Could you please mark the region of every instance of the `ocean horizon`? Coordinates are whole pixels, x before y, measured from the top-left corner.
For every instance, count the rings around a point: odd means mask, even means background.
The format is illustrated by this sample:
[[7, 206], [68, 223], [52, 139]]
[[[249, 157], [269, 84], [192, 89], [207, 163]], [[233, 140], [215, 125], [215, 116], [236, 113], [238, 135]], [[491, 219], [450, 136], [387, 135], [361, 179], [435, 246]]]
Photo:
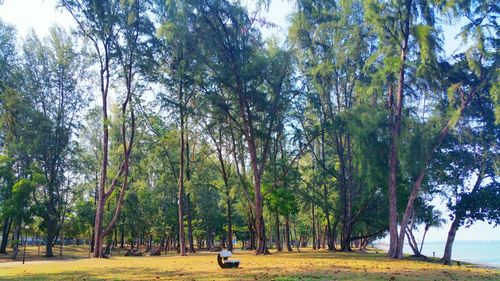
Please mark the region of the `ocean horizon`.
[[[460, 240], [454, 242], [452, 252], [452, 260], [462, 261], [487, 266], [500, 267], [500, 240]], [[422, 253], [423, 254], [428, 257], [432, 257], [441, 258], [443, 255], [446, 241], [426, 241], [423, 246]], [[383, 241], [374, 242], [374, 246], [384, 250], [388, 250], [388, 244]], [[413, 252], [407, 243], [402, 251], [406, 254], [413, 254]]]

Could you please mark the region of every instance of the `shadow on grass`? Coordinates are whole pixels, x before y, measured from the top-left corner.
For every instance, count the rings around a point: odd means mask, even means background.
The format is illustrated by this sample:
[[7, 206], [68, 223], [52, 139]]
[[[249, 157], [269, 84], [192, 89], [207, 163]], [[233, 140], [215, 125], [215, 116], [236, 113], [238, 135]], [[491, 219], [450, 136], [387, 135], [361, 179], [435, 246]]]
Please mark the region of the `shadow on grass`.
[[62, 270], [56, 273], [23, 273], [22, 275], [14, 276], [0, 276], [0, 281], [15, 280], [31, 280], [35, 281], [56, 280], [80, 280], [84, 281], [105, 280], [179, 280], [181, 279], [196, 280], [200, 277], [208, 277], [213, 276], [213, 273], [199, 271], [201, 272], [184, 272], [164, 270], [146, 270], [141, 267], [136, 268], [108, 268], [96, 270], [78, 270], [66, 271]]

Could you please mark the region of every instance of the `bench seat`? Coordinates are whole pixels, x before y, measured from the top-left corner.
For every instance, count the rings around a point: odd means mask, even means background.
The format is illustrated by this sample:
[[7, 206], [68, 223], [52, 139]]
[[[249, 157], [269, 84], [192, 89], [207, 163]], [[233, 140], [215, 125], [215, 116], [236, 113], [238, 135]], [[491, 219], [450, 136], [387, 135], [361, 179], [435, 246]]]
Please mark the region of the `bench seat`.
[[238, 260], [229, 260], [228, 258], [232, 256], [232, 253], [229, 251], [225, 251], [225, 250], [218, 253], [217, 258], [218, 263], [221, 268], [237, 268], [239, 265], [240, 261]]

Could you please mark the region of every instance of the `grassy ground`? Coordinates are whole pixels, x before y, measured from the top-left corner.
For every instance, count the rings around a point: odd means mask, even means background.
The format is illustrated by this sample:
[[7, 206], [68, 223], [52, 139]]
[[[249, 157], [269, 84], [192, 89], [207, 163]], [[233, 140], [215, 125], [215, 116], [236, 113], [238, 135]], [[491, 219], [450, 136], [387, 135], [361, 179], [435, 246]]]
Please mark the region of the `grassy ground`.
[[[43, 245], [39, 248], [35, 246], [30, 247], [29, 245], [26, 249], [25, 260], [28, 262], [33, 261], [46, 260], [60, 260], [60, 249], [58, 245], [54, 246], [53, 251], [54, 257], [50, 259], [44, 258], [45, 252], [45, 246]], [[89, 256], [88, 247], [82, 246], [63, 246], [63, 259], [75, 259], [88, 258]], [[0, 265], [5, 262], [12, 262], [12, 249], [8, 248], [9, 254], [0, 254]], [[24, 248], [20, 246], [16, 261], [22, 261]]]
[[33, 258], [23, 265], [19, 262], [8, 262], [0, 263], [0, 280], [278, 280], [282, 281], [289, 280], [500, 280], [500, 269], [481, 268], [466, 264], [459, 266], [444, 266], [436, 263], [407, 260], [390, 260], [382, 254], [372, 253], [330, 253], [324, 250], [303, 249], [300, 253], [295, 251], [291, 253], [273, 253], [267, 256], [256, 256], [248, 251], [235, 252], [234, 259], [241, 260], [240, 269], [220, 269], [217, 264], [216, 253], [201, 252], [184, 257], [170, 255], [158, 257], [127, 257], [115, 255], [109, 259], [98, 260], [85, 258], [89, 253], [74, 249], [74, 257], [79, 259], [41, 261]]

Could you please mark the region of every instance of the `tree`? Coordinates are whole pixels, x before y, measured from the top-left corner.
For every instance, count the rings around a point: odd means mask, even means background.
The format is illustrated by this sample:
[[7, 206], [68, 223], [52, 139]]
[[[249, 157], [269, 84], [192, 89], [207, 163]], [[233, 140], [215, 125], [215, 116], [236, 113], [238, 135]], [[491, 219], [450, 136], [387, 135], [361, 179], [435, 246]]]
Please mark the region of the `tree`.
[[[226, 198], [227, 232], [227, 251], [233, 251], [233, 206], [234, 200], [231, 195], [232, 191], [231, 182], [232, 173], [231, 156], [233, 148], [231, 147], [230, 136], [229, 132], [226, 130], [232, 130], [226, 126], [229, 124], [220, 123], [218, 124], [211, 124], [207, 126], [207, 132], [211, 139], [215, 147], [215, 154], [219, 164], [218, 168], [222, 178], [224, 189], [224, 194]], [[217, 119], [222, 118], [219, 115]]]
[[[369, 32], [369, 27], [362, 16], [363, 7], [361, 1], [298, 1], [298, 11], [294, 14], [289, 36], [294, 46], [308, 96], [306, 100], [310, 105], [306, 109], [311, 111], [310, 116], [302, 118], [303, 133], [309, 135], [319, 132], [321, 139], [310, 148], [318, 169], [323, 195], [323, 201], [327, 203], [327, 194], [337, 190], [339, 197], [335, 202], [340, 213], [333, 213], [341, 226], [340, 237], [341, 251], [351, 251], [350, 243], [353, 229], [364, 211], [372, 190], [362, 190], [370, 185], [365, 182], [361, 170], [366, 162], [361, 157], [362, 144], [369, 136], [372, 141], [379, 142], [376, 138], [371, 138], [372, 128], [360, 125], [369, 120], [361, 120], [360, 112], [369, 113], [373, 120], [379, 120], [380, 116], [370, 109], [379, 106], [369, 91], [365, 88], [368, 78], [366, 66], [373, 51], [370, 45], [374, 43], [374, 37]], [[330, 221], [331, 210], [325, 208], [329, 249], [334, 250], [334, 230]], [[379, 128], [384, 124], [381, 122], [375, 125]]]
[[35, 174], [32, 180], [22, 179], [15, 183], [12, 188], [12, 195], [6, 203], [6, 215], [11, 217], [14, 225], [14, 232], [13, 237], [15, 237], [15, 241], [13, 241], [14, 248], [14, 252], [11, 259], [17, 259], [19, 241], [23, 224], [30, 224], [32, 217], [33, 209], [30, 203], [37, 181], [41, 184], [43, 179], [40, 174]]
[[[433, 25], [435, 21], [432, 4], [426, 1], [419, 1], [407, 0], [403, 2], [391, 2], [387, 4], [377, 1], [367, 1], [365, 6], [367, 20], [372, 24], [379, 37], [378, 47], [381, 53], [385, 54], [386, 69], [385, 69], [387, 96], [387, 106], [389, 115], [391, 142], [389, 153], [389, 179], [388, 183], [390, 246], [388, 255], [393, 258], [402, 258], [402, 251], [405, 231], [408, 217], [406, 213], [401, 226], [402, 231], [398, 234], [398, 207], [397, 203], [398, 179], [398, 157], [403, 114], [405, 91], [408, 83], [406, 79], [409, 71], [408, 67], [409, 59], [419, 45], [422, 55], [425, 59], [422, 63], [432, 62], [436, 45]], [[416, 198], [410, 198], [409, 201], [411, 206]], [[413, 44], [412, 42], [418, 43], [420, 45]]]
[[[189, 181], [190, 174], [189, 167], [189, 145], [187, 137], [188, 126], [188, 116], [189, 110], [188, 105], [193, 98], [196, 92], [200, 65], [196, 57], [198, 45], [192, 31], [192, 16], [187, 3], [183, 3], [176, 1], [172, 1], [160, 5], [160, 17], [162, 21], [162, 26], [160, 30], [161, 36], [164, 40], [163, 60], [167, 66], [161, 83], [165, 85], [168, 90], [173, 97], [167, 96], [162, 99], [166, 106], [173, 106], [178, 112], [178, 116], [180, 132], [180, 158], [178, 184], [178, 204], [179, 232], [180, 252], [182, 256], [186, 255], [185, 250], [184, 215], [185, 186], [186, 180]], [[190, 252], [194, 251], [191, 229], [189, 227]], [[188, 194], [187, 206], [191, 205]], [[191, 223], [189, 219], [188, 224]]]
[[0, 48], [1, 52], [0, 67], [0, 91], [3, 92], [7, 88], [16, 88], [16, 84], [15, 77], [17, 67], [15, 66], [18, 62], [18, 55], [16, 51], [15, 41], [16, 35], [16, 31], [14, 27], [5, 23], [0, 20]]
[[[9, 154], [8, 144], [15, 136], [13, 125], [18, 117], [15, 110], [8, 110], [16, 103], [11, 103], [17, 95], [15, 91], [17, 81], [16, 77], [18, 58], [15, 43], [16, 33], [14, 28], [0, 20], [0, 105], [1, 127], [0, 142], [2, 154]], [[0, 198], [0, 202], [3, 202], [9, 198], [12, 185], [14, 180], [10, 174], [12, 165], [8, 162], [14, 160], [2, 155], [2, 178], [3, 180]], [[8, 236], [12, 223], [12, 218], [4, 216], [2, 216], [2, 240], [0, 244], [0, 253], [5, 253], [8, 240]]]
[[[497, 53], [491, 57], [492, 63], [481, 60], [475, 60], [459, 54], [458, 59], [452, 67], [460, 84], [459, 88], [474, 89], [478, 92], [470, 102], [470, 106], [463, 113], [463, 117], [457, 121], [456, 131], [450, 133], [450, 137], [443, 145], [439, 152], [439, 157], [436, 166], [439, 172], [432, 176], [433, 180], [445, 187], [441, 190], [449, 198], [447, 205], [452, 214], [451, 217], [452, 221], [449, 231], [444, 253], [441, 261], [445, 264], [451, 264], [452, 248], [456, 233], [461, 226], [469, 226], [478, 220], [482, 221], [486, 220], [497, 225], [500, 220], [500, 195], [498, 185], [496, 168], [498, 157], [497, 145], [499, 141], [500, 133], [499, 129], [495, 122], [495, 105], [493, 101], [494, 97], [490, 94], [494, 82], [488, 78], [497, 76], [498, 60]], [[449, 102], [455, 102], [451, 98]], [[475, 66], [477, 70], [472, 70]]]
[[84, 59], [84, 51], [77, 51], [77, 42], [60, 27], [55, 26], [50, 31], [50, 37], [42, 41], [32, 32], [25, 41], [23, 48], [23, 80], [22, 91], [26, 96], [26, 100], [37, 112], [39, 120], [39, 127], [35, 136], [31, 141], [33, 148], [34, 160], [39, 166], [45, 176], [45, 183], [34, 198], [43, 219], [43, 227], [47, 234], [46, 257], [52, 257], [52, 247], [63, 223], [69, 190], [67, 174], [72, 146], [71, 140], [74, 131], [78, 125], [77, 117], [86, 103], [86, 98], [83, 88], [85, 74], [87, 65]]
[[[143, 56], [147, 53], [143, 49], [149, 43], [148, 39], [153, 29], [149, 18], [145, 17], [147, 1], [126, 1], [62, 0], [61, 4], [73, 17], [77, 23], [80, 31], [91, 43], [94, 48], [96, 61], [99, 67], [99, 85], [101, 96], [102, 108], [102, 160], [98, 193], [95, 228], [95, 246], [94, 257], [103, 257], [102, 247], [104, 242], [104, 237], [109, 234], [117, 222], [128, 184], [129, 166], [135, 131], [134, 96], [138, 94], [137, 78], [144, 66]], [[121, 104], [121, 124], [120, 128], [122, 152], [122, 157], [114, 178], [108, 183], [109, 149], [109, 137], [108, 96], [114, 69], [118, 70], [124, 92]], [[105, 204], [120, 183], [119, 197], [113, 216], [107, 226], [103, 226]]]
[[2, 239], [0, 247], [0, 253], [6, 253], [6, 248], [8, 240], [8, 236], [12, 222], [12, 218], [7, 210], [7, 203], [12, 196], [12, 189], [15, 180], [13, 172], [14, 159], [8, 157], [4, 155], [0, 155], [0, 201], [2, 204], [2, 208], [0, 208], [0, 219], [4, 221], [2, 229]]
[[[198, 21], [195, 27], [204, 45], [202, 52], [209, 69], [212, 80], [209, 85], [215, 85], [230, 93], [229, 99], [219, 99], [217, 105], [222, 107], [230, 117], [235, 126], [241, 131], [245, 139], [247, 152], [249, 156], [253, 178], [253, 193], [254, 199], [251, 205], [256, 224], [257, 245], [256, 254], [263, 254], [267, 253], [263, 210], [262, 177], [267, 163], [271, 137], [276, 128], [276, 120], [279, 113], [279, 105], [282, 101], [282, 88], [264, 90], [262, 86], [267, 75], [273, 72], [265, 66], [266, 57], [260, 45], [260, 35], [252, 20], [240, 6], [226, 1], [215, 2], [207, 2], [196, 8]], [[289, 72], [290, 68], [284, 67], [285, 72]]]
[[[389, 218], [390, 240], [389, 256], [393, 258], [402, 258], [402, 252], [405, 236], [405, 232], [411, 217], [415, 202], [422, 187], [425, 183], [426, 173], [436, 151], [453, 128], [473, 98], [479, 91], [481, 87], [463, 88], [458, 84], [451, 88], [450, 93], [461, 95], [460, 102], [454, 103], [447, 114], [433, 127], [441, 130], [430, 129], [427, 143], [423, 148], [420, 159], [417, 163], [415, 172], [409, 191], [404, 210], [400, 223], [400, 231], [398, 232], [398, 205], [397, 201], [399, 185], [399, 193], [404, 190], [404, 184], [397, 184], [401, 174], [398, 170], [403, 140], [402, 129], [406, 126], [403, 109], [411, 107], [412, 103], [411, 97], [404, 93], [413, 84], [417, 90], [425, 91], [418, 82], [418, 78], [435, 76], [437, 71], [441, 76], [446, 75], [440, 67], [437, 54], [438, 46], [436, 39], [437, 34], [435, 26], [437, 6], [430, 2], [408, 0], [402, 4], [398, 3], [382, 4], [376, 1], [366, 1], [366, 16], [374, 28], [379, 37], [379, 50], [385, 53], [386, 68], [380, 68], [379, 80], [386, 76], [386, 87], [388, 95], [387, 104], [389, 111], [391, 142], [389, 157]], [[431, 79], [427, 79], [427, 87], [432, 89], [438, 81]], [[424, 118], [428, 126], [433, 120]], [[434, 90], [440, 93], [444, 89], [439, 88]], [[408, 99], [405, 106], [404, 99]]]

